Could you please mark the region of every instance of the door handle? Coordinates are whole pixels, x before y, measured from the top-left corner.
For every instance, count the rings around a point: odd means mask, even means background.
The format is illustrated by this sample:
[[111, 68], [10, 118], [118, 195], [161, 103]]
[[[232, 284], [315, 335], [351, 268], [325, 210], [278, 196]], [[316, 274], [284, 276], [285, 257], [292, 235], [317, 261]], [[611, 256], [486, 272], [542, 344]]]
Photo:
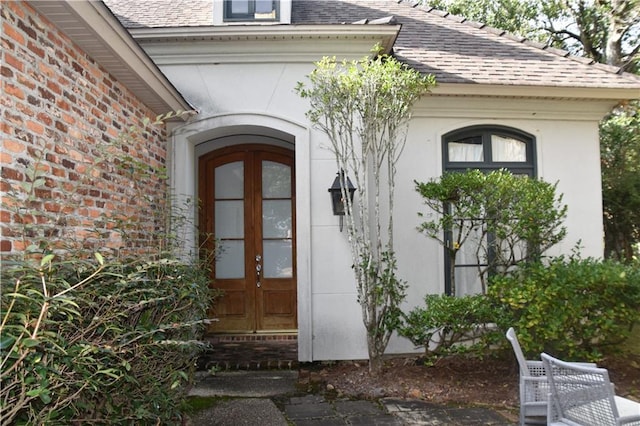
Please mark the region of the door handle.
[[258, 288], [262, 287], [261, 286], [260, 278], [261, 274], [262, 267], [261, 260], [262, 259], [260, 254], [259, 254], [255, 256], [256, 263], [256, 267], [255, 265], [256, 271], [257, 280], [256, 283]]

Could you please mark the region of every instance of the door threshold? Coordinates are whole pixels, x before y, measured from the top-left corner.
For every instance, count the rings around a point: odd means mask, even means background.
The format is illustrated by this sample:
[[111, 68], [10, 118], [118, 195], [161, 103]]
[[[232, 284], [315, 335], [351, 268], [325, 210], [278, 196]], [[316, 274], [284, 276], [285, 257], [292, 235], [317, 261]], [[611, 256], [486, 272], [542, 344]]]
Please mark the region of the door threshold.
[[267, 331], [252, 333], [232, 333], [234, 332], [224, 333], [220, 332], [206, 335], [204, 339], [213, 343], [218, 342], [231, 342], [236, 341], [240, 342], [253, 341], [286, 341], [297, 340], [298, 335], [297, 330], [289, 330], [285, 331]]

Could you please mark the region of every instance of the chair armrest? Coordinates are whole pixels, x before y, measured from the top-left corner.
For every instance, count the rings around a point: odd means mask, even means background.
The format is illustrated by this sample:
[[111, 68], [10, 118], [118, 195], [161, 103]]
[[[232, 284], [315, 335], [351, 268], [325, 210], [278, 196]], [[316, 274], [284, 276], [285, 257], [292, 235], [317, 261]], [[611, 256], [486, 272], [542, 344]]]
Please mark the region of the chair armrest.
[[623, 425], [640, 426], [640, 415], [635, 415], [633, 416], [627, 416], [618, 418], [616, 422], [618, 426], [619, 425]]
[[640, 403], [617, 395], [615, 395], [614, 399], [617, 410], [621, 419], [637, 417], [640, 418]]
[[536, 382], [547, 383], [548, 381], [546, 376], [520, 376], [523, 381], [532, 382]]

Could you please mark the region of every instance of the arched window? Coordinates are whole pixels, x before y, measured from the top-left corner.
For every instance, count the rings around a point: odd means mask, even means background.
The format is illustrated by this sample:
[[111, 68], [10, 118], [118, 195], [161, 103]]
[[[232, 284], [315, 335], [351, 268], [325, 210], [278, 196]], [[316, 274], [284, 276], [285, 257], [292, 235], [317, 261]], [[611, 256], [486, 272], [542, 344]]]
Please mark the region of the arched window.
[[490, 170], [507, 169], [516, 174], [523, 174], [535, 177], [534, 137], [524, 132], [512, 128], [492, 126], [474, 126], [456, 130], [443, 136], [444, 171], [464, 171], [470, 169]]
[[[517, 129], [499, 126], [483, 126], [466, 127], [443, 135], [443, 159], [445, 172], [463, 172], [473, 168], [488, 172], [505, 168], [514, 174], [536, 177], [535, 152], [535, 138], [531, 135]], [[456, 256], [455, 267], [451, 269], [452, 260], [449, 256], [449, 252], [445, 249], [445, 293], [459, 295], [479, 293], [482, 289], [480, 278], [478, 271], [489, 264], [487, 260], [478, 259], [478, 252], [477, 247], [462, 247]], [[481, 251], [491, 256], [492, 235], [488, 235], [484, 241], [478, 242], [487, 248]], [[456, 289], [452, 289], [451, 273], [455, 274]], [[451, 241], [451, 235], [444, 235], [447, 240]], [[454, 230], [448, 230], [449, 234]]]

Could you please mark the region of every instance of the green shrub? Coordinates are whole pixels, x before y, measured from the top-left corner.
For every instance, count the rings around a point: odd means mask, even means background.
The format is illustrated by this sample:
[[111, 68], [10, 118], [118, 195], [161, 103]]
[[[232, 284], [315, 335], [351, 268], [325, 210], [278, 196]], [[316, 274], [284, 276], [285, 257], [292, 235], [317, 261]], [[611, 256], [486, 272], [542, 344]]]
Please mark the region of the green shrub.
[[160, 423], [164, 424], [179, 423], [185, 383], [191, 378], [202, 343], [198, 341], [211, 299], [208, 288], [208, 275], [205, 269], [167, 258], [138, 262], [105, 265], [100, 255], [98, 261], [76, 260], [55, 262], [51, 256], [46, 256], [37, 268], [24, 264], [4, 272], [2, 283], [2, 338], [0, 342], [2, 362], [0, 416], [1, 424], [16, 423], [42, 424], [76, 422], [98, 424]]
[[552, 260], [547, 264], [539, 263], [524, 265], [510, 276], [495, 276], [489, 288], [489, 295], [494, 302], [503, 306], [505, 313], [501, 325], [504, 330], [511, 325], [517, 330], [519, 340], [523, 349], [528, 355], [537, 357], [543, 351], [568, 359], [581, 360], [598, 360], [624, 342], [634, 324], [640, 321], [640, 268], [614, 262], [560, 257]]
[[556, 194], [556, 185], [540, 180], [517, 175], [503, 169], [485, 173], [475, 168], [463, 172], [450, 172], [424, 183], [416, 182], [416, 188], [428, 210], [418, 216], [428, 219], [420, 225], [418, 230], [441, 244], [445, 249], [451, 264], [447, 273], [453, 294], [457, 292], [456, 279], [456, 263], [460, 253], [464, 254], [467, 263], [476, 263], [482, 292], [485, 293], [489, 276], [504, 273], [523, 263], [539, 260], [545, 251], [562, 240], [567, 233], [563, 223], [568, 208], [562, 202], [562, 195]]
[[432, 357], [464, 352], [469, 353], [480, 353], [486, 350], [490, 343], [501, 337], [495, 327], [498, 311], [492, 307], [486, 295], [470, 295], [459, 297], [443, 295], [427, 294], [425, 298], [425, 307], [418, 307], [403, 316], [402, 325], [398, 328], [398, 333], [407, 338], [417, 346], [424, 346], [427, 354]]

